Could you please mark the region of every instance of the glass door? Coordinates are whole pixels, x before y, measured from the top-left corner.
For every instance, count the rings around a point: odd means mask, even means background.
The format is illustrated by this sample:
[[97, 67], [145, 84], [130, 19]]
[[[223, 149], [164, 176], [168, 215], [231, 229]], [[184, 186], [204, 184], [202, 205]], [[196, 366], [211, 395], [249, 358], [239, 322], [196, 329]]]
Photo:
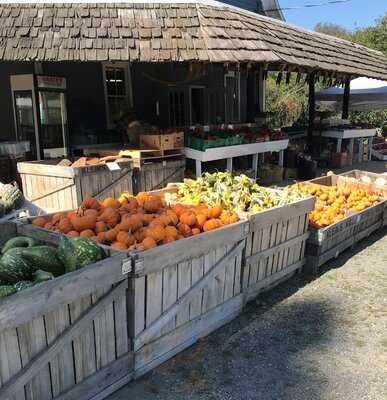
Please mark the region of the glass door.
[[65, 93], [61, 92], [47, 91], [39, 91], [40, 131], [40, 146], [43, 152], [43, 158], [54, 158], [67, 157], [67, 119], [65, 99]]
[[31, 159], [37, 159], [38, 150], [37, 149], [37, 133], [35, 130], [35, 122], [34, 115], [33, 96], [32, 91], [26, 90], [24, 91], [14, 91], [15, 112], [16, 126], [17, 130], [16, 133], [16, 137], [17, 141], [28, 141], [30, 144]]

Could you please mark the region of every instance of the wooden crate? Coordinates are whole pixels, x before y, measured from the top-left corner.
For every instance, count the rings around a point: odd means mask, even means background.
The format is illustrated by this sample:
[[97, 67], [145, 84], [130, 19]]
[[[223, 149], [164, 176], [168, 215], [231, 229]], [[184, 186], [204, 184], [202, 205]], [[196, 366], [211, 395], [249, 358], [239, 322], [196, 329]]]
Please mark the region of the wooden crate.
[[[373, 232], [383, 226], [384, 215], [387, 201], [385, 200], [360, 212], [355, 213], [334, 224], [321, 229], [310, 228], [310, 235], [308, 239], [306, 248], [307, 260], [307, 270], [315, 274], [318, 273], [319, 267], [328, 261], [333, 258], [337, 258], [339, 254], [359, 241], [368, 236]], [[350, 184], [366, 189], [370, 186], [359, 182], [349, 181], [347, 177], [335, 175], [330, 175], [314, 179], [308, 182], [329, 186], [337, 185], [339, 187]]]
[[250, 231], [247, 241], [243, 271], [243, 291], [246, 302], [252, 300], [261, 292], [269, 289], [290, 278], [296, 271], [301, 270], [305, 263], [305, 247], [308, 236], [308, 215], [314, 208], [315, 199], [311, 196], [294, 203], [249, 215]]
[[105, 164], [76, 168], [55, 165], [59, 160], [47, 160], [43, 161], [26, 162], [18, 163], [18, 170], [21, 177], [24, 196], [30, 201], [46, 212], [52, 212], [70, 209], [76, 209], [81, 203], [84, 198], [88, 196], [93, 196], [97, 198], [117, 197], [124, 191], [133, 192], [132, 174], [133, 172], [131, 161], [117, 163], [120, 169], [114, 170], [110, 170]]
[[[126, 300], [128, 287], [127, 271], [128, 258], [126, 254], [112, 252], [109, 258], [0, 300], [0, 398], [15, 400], [60, 400], [76, 400], [102, 399], [132, 379], [133, 373], [134, 358], [128, 338], [128, 320], [132, 316], [128, 313]], [[56, 244], [60, 236], [40, 229], [36, 235], [36, 229], [32, 225], [7, 223], [0, 226], [1, 239], [4, 240], [16, 234], [38, 237], [48, 243]]]
[[235, 224], [145, 251], [133, 254], [133, 275], [131, 281], [131, 296], [130, 303], [135, 317], [130, 328], [130, 334], [133, 339], [135, 355], [135, 375], [140, 376], [194, 343], [201, 337], [205, 336], [234, 318], [240, 313], [243, 304], [241, 289], [242, 257], [249, 226], [247, 220]]
[[135, 194], [142, 191], [150, 191], [164, 188], [168, 183], [175, 182], [179, 182], [183, 181], [185, 173], [185, 158], [180, 160], [165, 160], [160, 162], [156, 162], [148, 164], [144, 164], [139, 168], [134, 170], [133, 179], [133, 190]]
[[175, 132], [177, 133], [155, 134], [144, 134], [140, 135], [140, 147], [145, 149], [170, 150], [179, 149], [184, 147], [184, 132]]

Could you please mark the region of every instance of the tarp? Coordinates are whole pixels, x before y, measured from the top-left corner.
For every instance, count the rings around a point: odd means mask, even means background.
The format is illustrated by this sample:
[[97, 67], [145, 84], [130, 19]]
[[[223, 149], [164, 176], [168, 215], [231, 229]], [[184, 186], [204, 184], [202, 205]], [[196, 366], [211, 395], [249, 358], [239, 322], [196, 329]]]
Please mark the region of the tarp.
[[[378, 80], [361, 77], [351, 81], [350, 92], [350, 100], [349, 109], [352, 111], [364, 111], [387, 108], [387, 82]], [[339, 111], [342, 109], [342, 104], [344, 89], [337, 87], [333, 87], [324, 89], [316, 93], [316, 101], [318, 105], [328, 109], [328, 110]]]

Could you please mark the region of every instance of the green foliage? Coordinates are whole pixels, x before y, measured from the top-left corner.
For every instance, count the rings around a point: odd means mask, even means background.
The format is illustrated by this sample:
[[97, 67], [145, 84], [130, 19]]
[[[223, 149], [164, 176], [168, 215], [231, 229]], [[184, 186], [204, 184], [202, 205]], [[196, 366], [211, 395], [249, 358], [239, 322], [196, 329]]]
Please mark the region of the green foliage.
[[385, 131], [387, 131], [387, 109], [382, 110], [375, 110], [364, 112], [354, 112], [356, 111], [350, 113], [350, 119], [352, 124], [358, 125], [367, 124], [371, 125], [375, 127], [381, 127]]
[[337, 24], [331, 23], [317, 23], [314, 29], [317, 32], [344, 39], [349, 40], [350, 40], [351, 32], [346, 29], [343, 27]]

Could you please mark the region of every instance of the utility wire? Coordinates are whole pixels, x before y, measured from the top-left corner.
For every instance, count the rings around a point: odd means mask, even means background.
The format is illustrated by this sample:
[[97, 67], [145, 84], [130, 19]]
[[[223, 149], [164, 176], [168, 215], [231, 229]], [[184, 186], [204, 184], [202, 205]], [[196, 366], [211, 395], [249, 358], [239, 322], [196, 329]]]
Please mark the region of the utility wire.
[[315, 4], [307, 4], [299, 6], [287, 7], [282, 8], [282, 7], [271, 9], [266, 9], [263, 11], [267, 12], [284, 11], [290, 10], [294, 10], [306, 8], [318, 7], [331, 5], [347, 3], [353, 0], [332, 0], [323, 3]]

